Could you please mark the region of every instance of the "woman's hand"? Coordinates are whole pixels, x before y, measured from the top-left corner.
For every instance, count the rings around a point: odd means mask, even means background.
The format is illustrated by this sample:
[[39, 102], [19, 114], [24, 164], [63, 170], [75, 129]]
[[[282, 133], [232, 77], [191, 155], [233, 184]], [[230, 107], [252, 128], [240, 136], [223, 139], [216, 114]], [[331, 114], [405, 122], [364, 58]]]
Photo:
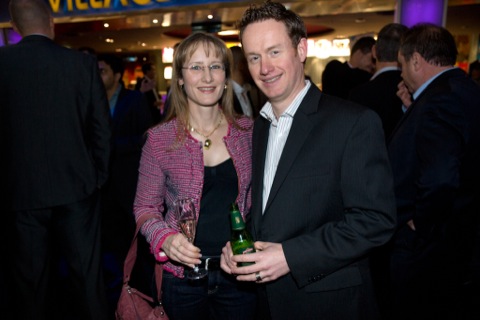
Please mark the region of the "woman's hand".
[[193, 268], [195, 264], [199, 264], [201, 263], [200, 259], [201, 255], [199, 248], [190, 243], [184, 235], [180, 233], [176, 233], [167, 237], [162, 246], [162, 249], [170, 259], [176, 261]]

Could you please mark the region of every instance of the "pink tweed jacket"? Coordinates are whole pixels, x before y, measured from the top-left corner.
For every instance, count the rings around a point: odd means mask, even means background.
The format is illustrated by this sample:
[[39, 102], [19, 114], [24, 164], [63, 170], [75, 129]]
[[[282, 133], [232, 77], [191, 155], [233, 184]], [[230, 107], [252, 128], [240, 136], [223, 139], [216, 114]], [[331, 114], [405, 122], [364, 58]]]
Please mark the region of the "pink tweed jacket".
[[[183, 268], [170, 262], [161, 247], [167, 236], [179, 232], [179, 227], [172, 211], [166, 208], [173, 208], [173, 202], [180, 198], [193, 198], [198, 218], [204, 178], [204, 169], [202, 144], [187, 133], [185, 139], [179, 143], [177, 136], [178, 122], [174, 119], [164, 124], [151, 128], [148, 132], [148, 136], [142, 152], [136, 196], [134, 204], [134, 211], [136, 222], [143, 214], [156, 214], [157, 217], [146, 221], [141, 228], [141, 232], [146, 238], [156, 259], [165, 263], [164, 268], [179, 277], [183, 277]], [[251, 152], [252, 120], [246, 117], [241, 117], [236, 121], [241, 130], [230, 124], [227, 134], [223, 140], [232, 159], [237, 173], [239, 186], [239, 193], [236, 200], [243, 216], [249, 213], [251, 202]]]

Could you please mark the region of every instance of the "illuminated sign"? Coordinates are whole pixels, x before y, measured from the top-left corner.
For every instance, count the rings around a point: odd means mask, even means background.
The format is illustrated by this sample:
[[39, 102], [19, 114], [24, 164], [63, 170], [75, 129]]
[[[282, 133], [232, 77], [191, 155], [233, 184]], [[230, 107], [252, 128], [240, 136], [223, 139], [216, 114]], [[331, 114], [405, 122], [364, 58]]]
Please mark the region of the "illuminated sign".
[[[148, 10], [165, 8], [189, 6], [194, 5], [206, 5], [215, 3], [230, 2], [236, 2], [236, 0], [150, 0], [45, 0], [52, 10], [53, 16], [57, 18], [63, 17], [76, 16], [93, 15], [124, 12], [133, 12], [143, 10]], [[1, 1], [0, 10], [0, 22], [8, 22], [10, 19], [8, 12], [8, 1]]]

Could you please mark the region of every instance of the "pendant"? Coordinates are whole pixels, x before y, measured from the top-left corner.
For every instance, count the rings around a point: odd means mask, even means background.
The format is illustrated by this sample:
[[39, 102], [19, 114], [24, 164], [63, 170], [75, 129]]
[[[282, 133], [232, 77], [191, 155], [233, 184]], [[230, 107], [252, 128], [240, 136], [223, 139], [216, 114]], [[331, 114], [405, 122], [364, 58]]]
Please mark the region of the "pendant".
[[210, 147], [212, 143], [210, 139], [206, 139], [204, 143], [204, 149], [208, 150]]

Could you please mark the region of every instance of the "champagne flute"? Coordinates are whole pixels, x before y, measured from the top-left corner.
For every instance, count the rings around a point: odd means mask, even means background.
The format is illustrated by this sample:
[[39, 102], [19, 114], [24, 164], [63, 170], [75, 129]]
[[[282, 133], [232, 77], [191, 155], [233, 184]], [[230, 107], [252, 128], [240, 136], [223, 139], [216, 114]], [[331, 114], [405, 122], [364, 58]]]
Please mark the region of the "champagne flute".
[[[194, 204], [192, 199], [179, 199], [174, 202], [174, 208], [177, 219], [183, 234], [185, 235], [190, 243], [193, 243], [195, 237], [196, 227], [196, 220], [195, 209]], [[195, 265], [193, 270], [187, 274], [187, 278], [191, 280], [197, 280], [203, 278], [207, 275], [207, 270], [201, 269], [196, 265]]]

